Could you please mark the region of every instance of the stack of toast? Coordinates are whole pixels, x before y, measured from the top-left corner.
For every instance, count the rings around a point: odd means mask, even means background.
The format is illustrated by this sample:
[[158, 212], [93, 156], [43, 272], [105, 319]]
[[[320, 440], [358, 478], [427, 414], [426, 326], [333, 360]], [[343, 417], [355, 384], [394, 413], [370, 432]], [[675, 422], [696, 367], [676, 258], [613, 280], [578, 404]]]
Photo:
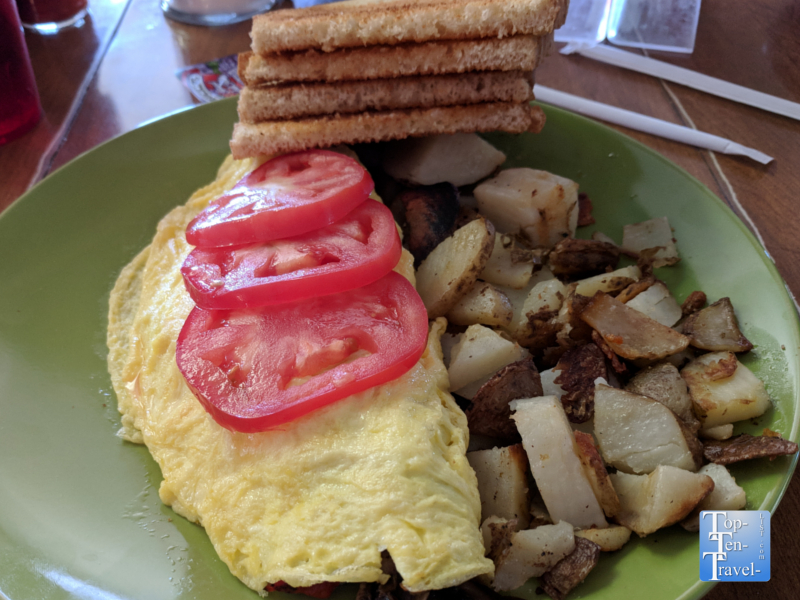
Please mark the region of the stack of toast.
[[235, 158], [296, 151], [309, 148], [448, 133], [481, 131], [538, 132], [544, 124], [543, 112], [532, 104], [532, 72], [548, 48], [554, 29], [564, 22], [568, 0], [351, 0], [304, 9], [280, 10], [253, 18], [252, 51], [239, 56], [239, 74], [245, 85], [238, 104], [240, 122], [235, 125], [231, 147]]

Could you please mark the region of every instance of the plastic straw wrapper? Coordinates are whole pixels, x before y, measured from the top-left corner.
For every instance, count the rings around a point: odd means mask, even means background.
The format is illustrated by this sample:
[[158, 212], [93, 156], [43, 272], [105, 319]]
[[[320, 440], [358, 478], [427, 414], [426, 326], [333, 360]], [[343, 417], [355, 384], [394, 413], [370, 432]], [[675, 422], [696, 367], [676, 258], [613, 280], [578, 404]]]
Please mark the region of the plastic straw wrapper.
[[534, 88], [534, 94], [537, 100], [594, 118], [619, 125], [668, 139], [725, 154], [746, 156], [762, 164], [769, 164], [773, 158], [759, 151], [742, 145], [725, 138], [629, 111], [548, 88], [537, 84]]
[[560, 50], [562, 54], [576, 53], [595, 60], [636, 71], [696, 89], [700, 91], [794, 119], [800, 120], [800, 104], [734, 84], [631, 52], [621, 50], [605, 45], [577, 44], [569, 44]]

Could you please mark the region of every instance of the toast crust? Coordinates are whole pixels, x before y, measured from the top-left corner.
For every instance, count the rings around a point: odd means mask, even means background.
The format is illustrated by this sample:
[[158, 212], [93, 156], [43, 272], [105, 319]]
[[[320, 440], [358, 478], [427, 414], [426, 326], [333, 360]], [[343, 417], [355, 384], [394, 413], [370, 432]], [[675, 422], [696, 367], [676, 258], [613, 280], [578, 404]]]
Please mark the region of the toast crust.
[[353, 0], [299, 9], [270, 12], [254, 17], [251, 35], [253, 51], [257, 54], [302, 50], [316, 48], [328, 52], [339, 48], [378, 45], [391, 45], [406, 42], [422, 42], [434, 40], [457, 40], [492, 37], [499, 38], [520, 34], [545, 35], [561, 25], [565, 19], [568, 0], [386, 0], [379, 2], [367, 0]]
[[349, 115], [332, 115], [318, 118], [235, 124], [230, 145], [234, 159], [299, 151], [311, 148], [328, 147], [338, 144], [348, 144], [384, 141], [409, 137], [466, 132], [502, 131], [510, 133], [521, 133], [527, 131], [538, 133], [544, 125], [545, 115], [539, 107], [528, 104], [497, 102], [460, 106], [368, 112]]
[[519, 71], [497, 72], [479, 72], [457, 75], [424, 76], [335, 83], [285, 84], [242, 89], [238, 104], [240, 122], [248, 123], [322, 115], [355, 113], [371, 110], [388, 110], [436, 107], [494, 102], [528, 102], [533, 98], [531, 73]]
[[520, 35], [511, 37], [448, 41], [436, 41], [413, 44], [388, 45], [341, 49], [326, 53], [315, 49], [295, 52], [275, 53], [263, 56], [248, 52], [239, 55], [238, 75], [246, 85], [288, 81], [340, 81], [378, 79], [414, 75], [433, 75], [487, 70], [510, 71], [516, 70], [529, 71], [535, 69], [551, 44], [552, 34], [541, 36]]

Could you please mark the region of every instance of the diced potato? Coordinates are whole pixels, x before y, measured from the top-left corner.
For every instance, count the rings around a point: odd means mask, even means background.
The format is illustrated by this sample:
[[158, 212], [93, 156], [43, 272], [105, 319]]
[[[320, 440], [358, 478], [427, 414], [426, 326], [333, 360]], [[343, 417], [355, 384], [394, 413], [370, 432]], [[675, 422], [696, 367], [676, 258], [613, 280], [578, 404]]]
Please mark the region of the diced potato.
[[429, 318], [435, 318], [444, 315], [471, 289], [485, 265], [494, 246], [494, 228], [485, 219], [479, 218], [459, 229], [435, 248], [420, 265], [416, 274], [416, 287], [429, 313]]
[[506, 445], [518, 442], [520, 438], [514, 422], [511, 417], [510, 401], [522, 398], [538, 397], [542, 395], [542, 389], [540, 376], [533, 360], [529, 358], [507, 365], [498, 371], [472, 395], [470, 406], [465, 409], [470, 435], [483, 435], [493, 437], [499, 445]]
[[578, 215], [578, 184], [568, 179], [543, 171], [526, 168], [502, 170], [498, 176], [482, 183], [475, 188], [474, 195], [478, 202], [480, 212], [486, 217], [503, 233], [523, 233], [534, 247], [551, 247], [566, 237], [574, 237]]
[[714, 352], [697, 357], [680, 372], [687, 384], [694, 406], [694, 411], [706, 429], [759, 416], [771, 406], [770, 400], [762, 382], [730, 352]]
[[575, 537], [587, 539], [599, 545], [602, 551], [609, 552], [621, 549], [630, 539], [631, 530], [623, 526], [617, 525], [602, 529], [595, 529], [597, 528], [577, 530], [574, 533]]
[[612, 482], [621, 502], [621, 511], [616, 517], [619, 523], [643, 537], [661, 528], [674, 524], [688, 515], [714, 488], [714, 482], [709, 476], [670, 466], [660, 466], [648, 475], [633, 475], [620, 472], [610, 475]]
[[654, 257], [653, 265], [655, 268], [675, 264], [679, 259], [678, 251], [673, 238], [672, 230], [666, 217], [661, 217], [638, 223], [624, 226], [622, 248], [629, 251], [639, 253], [649, 249], [659, 248]]
[[600, 231], [596, 231], [592, 233], [591, 238], [593, 240], [599, 241], [611, 244], [617, 246], [617, 243], [611, 237], [604, 233]]
[[[466, 330], [461, 339], [451, 350], [450, 366], [448, 370], [451, 389], [463, 396], [471, 398], [478, 389], [502, 367], [526, 357], [528, 353], [516, 343], [506, 339], [491, 329], [481, 325], [472, 325]], [[471, 389], [464, 390], [469, 384]]]
[[599, 274], [604, 274], [617, 268], [620, 252], [616, 245], [594, 240], [589, 240], [574, 238], [565, 238], [557, 243], [550, 252], [548, 258], [548, 263], [551, 269], [557, 276], [574, 278], [592, 276]]
[[449, 367], [452, 353], [452, 349], [461, 339], [463, 334], [451, 334], [446, 332], [441, 335], [440, 341], [443, 355], [443, 361], [446, 367]]
[[475, 324], [481, 324], [491, 326], [507, 326], [512, 321], [513, 309], [507, 297], [490, 283], [477, 282], [470, 291], [457, 302], [446, 315], [449, 322], [458, 325], [468, 326]]
[[520, 322], [524, 304], [533, 288], [540, 283], [546, 281], [555, 279], [556, 278], [546, 266], [533, 274], [526, 285], [522, 288], [518, 289], [507, 286], [497, 285], [497, 289], [505, 294], [511, 303], [513, 310], [512, 324], [507, 329], [510, 333], [515, 323]]
[[782, 456], [792, 455], [798, 452], [798, 444], [784, 438], [776, 432], [765, 429], [764, 435], [756, 436], [744, 433], [723, 441], [708, 440], [702, 445], [705, 459], [716, 464], [727, 465], [742, 461], [763, 458], [773, 459]]
[[530, 520], [529, 527], [533, 528], [542, 525], [549, 524], [553, 524], [553, 521], [549, 514], [539, 491], [535, 484], [530, 491], [531, 498], [530, 509]]
[[[483, 539], [486, 557], [487, 556], [494, 560], [507, 550], [511, 542], [511, 536], [518, 529], [516, 520], [510, 520], [495, 516], [491, 516], [484, 520], [480, 528]], [[491, 584], [491, 577], [487, 583]]]
[[595, 390], [595, 406], [594, 429], [603, 456], [608, 464], [626, 473], [649, 473], [661, 465], [673, 466], [695, 472], [702, 463], [702, 445], [673, 412], [662, 404], [650, 398], [598, 383]]
[[646, 290], [640, 293], [626, 303], [630, 307], [635, 309], [665, 326], [670, 327], [674, 326], [682, 317], [682, 311], [680, 306], [670, 292], [666, 285], [662, 282], [658, 281]]
[[482, 520], [494, 515], [509, 520], [516, 519], [520, 529], [527, 529], [530, 518], [527, 471], [528, 467], [527, 457], [521, 444], [508, 447], [491, 449], [468, 453], [467, 458], [476, 474], [481, 501]]
[[543, 395], [548, 396], [556, 396], [560, 398], [566, 391], [559, 385], [553, 381], [561, 374], [561, 371], [554, 368], [548, 370], [540, 372], [540, 376], [543, 390]]
[[544, 592], [553, 600], [565, 600], [572, 590], [585, 580], [588, 575], [598, 563], [601, 550], [599, 545], [585, 538], [575, 538], [575, 550], [542, 576], [540, 584]]
[[704, 439], [709, 439], [721, 441], [729, 439], [733, 434], [734, 428], [733, 423], [721, 425], [713, 427], [699, 429], [698, 436]]
[[574, 435], [580, 460], [597, 499], [606, 516], [613, 517], [620, 509], [619, 500], [609, 478], [608, 472], [595, 444], [592, 435], [579, 431], [574, 431]]
[[531, 317], [538, 315], [547, 319], [554, 317], [561, 306], [566, 295], [566, 287], [556, 278], [540, 282], [534, 286], [526, 299], [520, 312], [514, 314], [514, 318], [509, 326], [512, 336], [522, 344], [528, 345], [536, 335], [535, 327], [531, 322]]
[[581, 314], [581, 318], [599, 333], [616, 354], [627, 359], [639, 359], [656, 360], [683, 351], [688, 345], [689, 339], [674, 330], [659, 323], [602, 292], [598, 292]]
[[383, 162], [383, 169], [394, 178], [421, 185], [429, 185], [441, 182], [449, 182], [457, 186], [472, 184], [492, 174], [505, 160], [506, 156], [476, 134], [472, 133], [457, 133], [449, 135], [439, 135], [420, 138], [413, 138], [389, 143]]
[[535, 399], [517, 400], [511, 403], [513, 418], [521, 435], [535, 481], [550, 515], [555, 522], [566, 521], [577, 527], [585, 528], [607, 526], [603, 512], [584, 471], [569, 422], [558, 398], [549, 396]]
[[525, 251], [517, 246], [511, 236], [504, 234], [496, 234], [494, 248], [479, 278], [490, 283], [517, 289], [522, 289], [527, 285], [533, 273], [533, 264], [532, 257], [526, 255]]
[[693, 431], [698, 431], [700, 424], [693, 412], [692, 401], [686, 384], [676, 366], [668, 362], [653, 365], [642, 370], [633, 377], [624, 388], [628, 391], [649, 397], [665, 405], [677, 415]]
[[577, 282], [576, 293], [583, 296], [592, 297], [599, 291], [608, 293], [622, 290], [633, 282], [639, 280], [642, 276], [640, 268], [634, 264], [611, 272], [598, 275], [581, 280]]
[[563, 521], [553, 525], [545, 525], [532, 529], [517, 531], [511, 535], [511, 544], [505, 552], [497, 558], [494, 579], [491, 587], [498, 591], [509, 591], [519, 587], [532, 577], [541, 576], [573, 551], [575, 542], [572, 525]]
[[689, 316], [683, 324], [683, 331], [690, 339], [691, 345], [704, 350], [738, 352], [745, 352], [751, 350], [753, 345], [741, 332], [734, 310], [729, 298], [723, 298], [713, 304]]
[[689, 531], [699, 531], [699, 517], [701, 511], [740, 510], [744, 509], [746, 505], [746, 491], [738, 485], [726, 467], [712, 463], [704, 466], [697, 473], [707, 475], [713, 479], [715, 485], [713, 491], [701, 501], [689, 517], [680, 524]]

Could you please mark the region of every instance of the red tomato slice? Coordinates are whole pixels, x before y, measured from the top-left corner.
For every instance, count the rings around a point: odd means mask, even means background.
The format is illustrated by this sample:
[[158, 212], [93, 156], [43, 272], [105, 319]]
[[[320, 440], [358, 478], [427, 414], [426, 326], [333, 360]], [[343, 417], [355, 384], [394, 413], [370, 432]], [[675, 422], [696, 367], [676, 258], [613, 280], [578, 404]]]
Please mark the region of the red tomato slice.
[[323, 227], [342, 218], [367, 198], [374, 187], [371, 176], [356, 160], [335, 152], [320, 150], [311, 150], [277, 157], [266, 162], [239, 181], [234, 188], [213, 202], [187, 225], [186, 238], [191, 245], [206, 247], [217, 247], [250, 244], [294, 236]]
[[428, 326], [427, 312], [417, 292], [405, 278], [394, 271], [364, 287], [332, 295], [262, 308], [228, 311], [208, 310], [195, 307], [187, 319], [177, 341], [177, 365], [197, 398], [220, 426], [247, 433], [263, 431], [293, 420], [338, 400], [397, 378], [415, 365], [426, 345]]
[[391, 210], [378, 202], [369, 198], [344, 218], [321, 229], [293, 238], [235, 248], [195, 248], [188, 256], [181, 269], [187, 289], [198, 306], [209, 309], [232, 309], [264, 306], [335, 293], [363, 286], [380, 278], [393, 269], [400, 257], [402, 248]]

